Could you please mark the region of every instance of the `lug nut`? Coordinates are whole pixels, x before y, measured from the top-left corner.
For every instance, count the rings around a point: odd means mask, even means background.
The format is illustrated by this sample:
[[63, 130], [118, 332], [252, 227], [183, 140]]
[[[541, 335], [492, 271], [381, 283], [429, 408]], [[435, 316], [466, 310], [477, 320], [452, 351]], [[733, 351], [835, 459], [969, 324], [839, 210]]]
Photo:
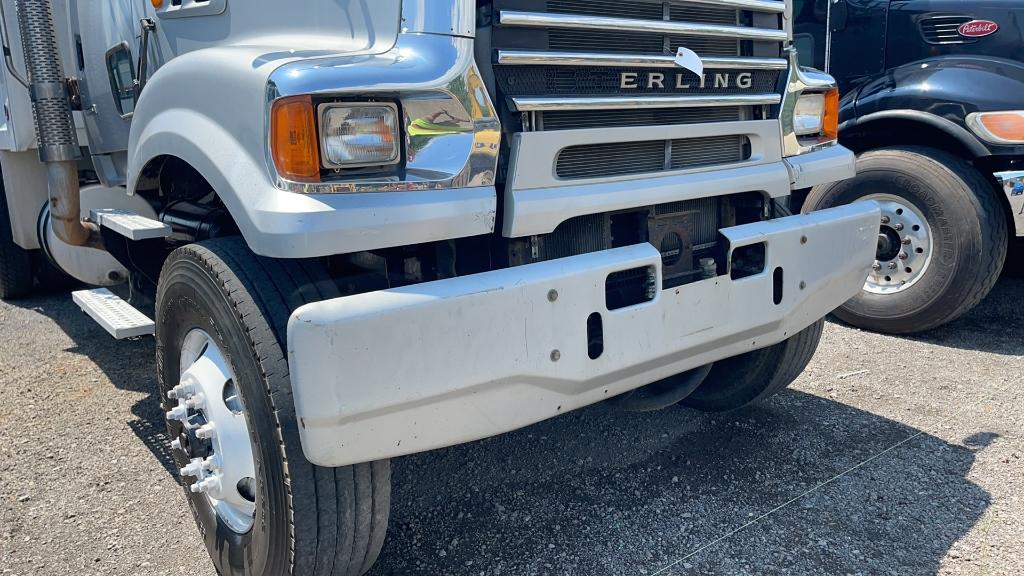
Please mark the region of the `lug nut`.
[[201, 393], [197, 393], [186, 400], [185, 404], [187, 408], [194, 409], [199, 409], [203, 407], [205, 403], [205, 396]]
[[876, 271], [880, 270], [881, 268], [881, 264], [877, 261], [875, 261], [872, 265], [872, 269]]
[[905, 252], [900, 252], [898, 256], [898, 258], [902, 260], [906, 260], [908, 258], [908, 254]]
[[894, 229], [898, 231], [899, 231], [903, 230], [904, 226], [902, 223], [897, 223], [894, 225]]
[[200, 477], [203, 472], [203, 461], [199, 458], [193, 458], [188, 464], [180, 469], [179, 472], [182, 477]]
[[882, 217], [881, 215], [881, 223], [883, 224], [887, 224], [891, 221], [890, 220], [889, 216], [887, 216], [883, 215]]
[[912, 241], [912, 239], [908, 236], [909, 237], [905, 237], [902, 241], [902, 244], [906, 245], [910, 245]]
[[191, 383], [180, 383], [168, 391], [168, 398], [175, 399], [184, 399], [190, 397], [194, 391], [194, 385]]
[[171, 421], [175, 420], [184, 421], [188, 418], [188, 409], [184, 406], [179, 405], [173, 408], [165, 414], [167, 420]]
[[211, 423], [199, 427], [195, 433], [196, 437], [202, 439], [213, 439], [216, 435], [216, 431], [214, 425]]
[[220, 478], [216, 475], [210, 475], [204, 479], [193, 484], [190, 489], [194, 493], [208, 493], [212, 496], [219, 492], [220, 488]]
[[215, 454], [211, 456], [206, 458], [202, 463], [202, 468], [207, 471], [212, 472], [220, 468], [222, 464]]
[[893, 270], [897, 269], [898, 265], [896, 262], [889, 262], [888, 267], [889, 269]]

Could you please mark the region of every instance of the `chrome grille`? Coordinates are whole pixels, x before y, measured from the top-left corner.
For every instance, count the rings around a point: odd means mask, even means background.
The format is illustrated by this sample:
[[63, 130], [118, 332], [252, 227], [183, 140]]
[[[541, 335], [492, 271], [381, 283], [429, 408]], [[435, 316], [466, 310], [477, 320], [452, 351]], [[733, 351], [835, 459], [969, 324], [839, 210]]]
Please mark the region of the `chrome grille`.
[[616, 176], [696, 168], [737, 163], [749, 158], [748, 138], [738, 135], [712, 137], [632, 142], [621, 142], [594, 144], [567, 147], [559, 153], [556, 163], [556, 174], [562, 179], [577, 179]]
[[973, 19], [962, 15], [944, 15], [926, 18], [921, 20], [919, 25], [924, 38], [928, 43], [941, 45], [952, 44], [961, 44], [976, 41], [976, 39], [964, 37], [959, 34], [958, 30], [961, 25]]
[[[495, 49], [495, 77], [499, 94], [512, 113], [555, 109], [606, 110], [629, 108], [670, 108], [774, 105], [779, 103], [779, 83], [788, 63], [781, 57], [781, 43], [787, 38], [780, 21], [786, 2], [778, 0], [494, 0], [492, 42]], [[675, 51], [680, 45], [696, 51], [704, 62], [704, 78], [674, 64]], [[739, 100], [725, 101], [709, 98], [721, 95], [736, 96]], [[627, 84], [621, 75], [635, 73], [635, 79]]]
[[[498, 104], [503, 108], [505, 129], [512, 132], [667, 126], [763, 120], [776, 117], [788, 64], [781, 51], [787, 36], [782, 27], [785, 0], [493, 0], [490, 15], [493, 76]], [[731, 165], [750, 159], [750, 141], [738, 126], [735, 130], [723, 129], [729, 135], [667, 139], [660, 138], [686, 135], [685, 129], [658, 133], [649, 140], [635, 142], [607, 141], [629, 131], [605, 132], [598, 141], [573, 136], [575, 144], [549, 156], [520, 156], [512, 168], [518, 172], [539, 170], [567, 181], [660, 172]], [[675, 52], [681, 45], [696, 52], [703, 62], [704, 78], [675, 63]]]

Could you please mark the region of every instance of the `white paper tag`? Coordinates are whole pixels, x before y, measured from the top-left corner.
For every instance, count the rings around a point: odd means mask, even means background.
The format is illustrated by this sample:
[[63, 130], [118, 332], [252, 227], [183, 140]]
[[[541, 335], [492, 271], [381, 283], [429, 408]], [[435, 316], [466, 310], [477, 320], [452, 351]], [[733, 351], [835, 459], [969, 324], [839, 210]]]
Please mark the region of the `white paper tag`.
[[684, 47], [679, 47], [674, 61], [679, 66], [693, 72], [699, 77], [703, 77], [703, 63], [700, 57], [693, 51]]

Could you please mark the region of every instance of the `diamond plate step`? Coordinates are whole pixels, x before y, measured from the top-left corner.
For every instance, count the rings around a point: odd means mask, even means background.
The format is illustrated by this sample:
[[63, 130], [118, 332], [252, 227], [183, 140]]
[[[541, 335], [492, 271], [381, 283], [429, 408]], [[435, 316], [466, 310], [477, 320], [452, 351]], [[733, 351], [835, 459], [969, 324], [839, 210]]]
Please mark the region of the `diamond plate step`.
[[165, 238], [171, 234], [172, 230], [170, 226], [162, 222], [148, 218], [131, 211], [118, 209], [95, 209], [90, 212], [92, 220], [100, 226], [106, 227], [132, 240], [142, 240], [160, 238]]
[[155, 323], [144, 314], [122, 299], [105, 288], [96, 289], [76, 291], [72, 293], [73, 300], [88, 315], [116, 339], [122, 339], [153, 334]]

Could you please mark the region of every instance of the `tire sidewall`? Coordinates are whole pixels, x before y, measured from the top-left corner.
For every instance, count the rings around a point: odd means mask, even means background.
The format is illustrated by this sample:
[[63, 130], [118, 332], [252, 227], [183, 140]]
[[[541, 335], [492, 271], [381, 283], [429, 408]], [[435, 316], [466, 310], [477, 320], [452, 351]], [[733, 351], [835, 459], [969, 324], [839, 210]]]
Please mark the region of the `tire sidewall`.
[[[168, 399], [167, 392], [178, 383], [181, 345], [186, 335], [195, 328], [204, 330], [222, 350], [231, 368], [245, 405], [256, 474], [257, 507], [254, 525], [246, 534], [239, 534], [230, 529], [218, 516], [204, 495], [191, 493], [192, 478], [183, 478], [182, 483], [191, 510], [211, 558], [220, 574], [288, 574], [289, 532], [287, 502], [279, 454], [280, 448], [278, 436], [273, 429], [274, 415], [267, 397], [263, 371], [251, 343], [234, 307], [205, 266], [192, 255], [188, 254], [170, 263], [162, 276], [156, 310], [157, 365], [163, 406], [166, 411], [176, 405], [176, 401]], [[168, 436], [175, 439], [181, 430], [180, 422], [168, 422]], [[180, 468], [189, 462], [183, 451], [174, 451], [175, 464]]]

